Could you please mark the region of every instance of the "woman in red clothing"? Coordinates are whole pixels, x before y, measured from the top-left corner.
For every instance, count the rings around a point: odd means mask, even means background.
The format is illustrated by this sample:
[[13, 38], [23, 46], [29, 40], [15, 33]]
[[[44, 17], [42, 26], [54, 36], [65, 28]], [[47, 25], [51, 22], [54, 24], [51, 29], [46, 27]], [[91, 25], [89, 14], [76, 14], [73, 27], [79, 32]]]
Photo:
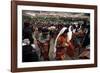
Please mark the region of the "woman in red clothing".
[[66, 33], [68, 33], [68, 29], [66, 29], [63, 34], [59, 36], [57, 40], [56, 53], [56, 60], [62, 60], [66, 59], [66, 55], [70, 56], [68, 57], [73, 57], [74, 55], [74, 48], [71, 42], [68, 38], [68, 34]]

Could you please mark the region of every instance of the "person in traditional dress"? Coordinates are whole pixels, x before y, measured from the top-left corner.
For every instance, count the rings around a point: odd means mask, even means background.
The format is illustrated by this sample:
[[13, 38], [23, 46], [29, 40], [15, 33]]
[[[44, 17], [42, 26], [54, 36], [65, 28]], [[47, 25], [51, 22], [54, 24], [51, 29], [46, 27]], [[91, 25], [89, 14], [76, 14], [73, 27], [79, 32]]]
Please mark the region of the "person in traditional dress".
[[55, 59], [58, 60], [62, 60], [66, 59], [66, 55], [70, 57], [73, 57], [74, 55], [74, 49], [70, 41], [72, 36], [71, 34], [73, 33], [69, 32], [69, 29], [65, 28], [67, 27], [63, 27], [59, 33], [55, 41], [56, 41], [56, 51], [55, 49], [56, 53]]
[[55, 43], [54, 45], [56, 37], [57, 36], [56, 31], [56, 27], [55, 26], [51, 26], [47, 29], [49, 29], [50, 38], [50, 42], [49, 53], [49, 60], [55, 60], [54, 57], [54, 53], [53, 50], [54, 52], [54, 47]]
[[37, 54], [39, 58], [40, 61], [40, 49], [38, 45], [38, 41], [37, 40], [39, 36], [38, 28], [34, 28], [34, 25], [33, 28], [32, 36], [33, 40], [33, 43], [31, 44], [34, 49], [35, 49]]
[[42, 31], [42, 33], [40, 33], [38, 41], [38, 43], [41, 53], [41, 60], [47, 61], [48, 59], [49, 61], [49, 46], [50, 36], [48, 32], [48, 29], [47, 28], [43, 28]]

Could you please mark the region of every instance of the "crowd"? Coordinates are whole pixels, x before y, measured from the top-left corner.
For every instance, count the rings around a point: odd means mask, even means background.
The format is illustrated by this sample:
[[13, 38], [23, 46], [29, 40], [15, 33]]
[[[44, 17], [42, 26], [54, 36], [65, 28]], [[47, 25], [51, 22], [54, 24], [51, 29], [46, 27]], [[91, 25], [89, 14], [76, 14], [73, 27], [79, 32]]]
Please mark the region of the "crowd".
[[[45, 27], [43, 24], [39, 24], [39, 26], [34, 26], [34, 22], [32, 25], [29, 21], [24, 22], [22, 33], [22, 61], [25, 62], [41, 61], [45, 61], [62, 60], [68, 60], [85, 59], [89, 59], [90, 43], [90, 26], [89, 22], [83, 20], [83, 22], [81, 25], [78, 21], [74, 23], [68, 24], [64, 25], [66, 24], [49, 24], [51, 25], [47, 24]], [[85, 54], [81, 54], [84, 52], [85, 52]]]

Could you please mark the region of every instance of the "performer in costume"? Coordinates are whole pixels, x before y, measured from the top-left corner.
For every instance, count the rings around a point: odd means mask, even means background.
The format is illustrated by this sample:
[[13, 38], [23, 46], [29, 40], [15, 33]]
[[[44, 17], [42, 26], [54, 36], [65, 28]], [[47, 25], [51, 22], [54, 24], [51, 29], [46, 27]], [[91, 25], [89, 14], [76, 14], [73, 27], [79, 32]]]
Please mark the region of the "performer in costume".
[[48, 30], [45, 28], [42, 29], [42, 34], [41, 32], [39, 38], [38, 43], [41, 53], [42, 60], [45, 60], [43, 61], [48, 60], [49, 60], [49, 55], [48, 57], [49, 51], [49, 42], [50, 38], [49, 37]]
[[66, 27], [63, 27], [59, 33], [55, 41], [57, 42], [55, 42], [56, 50], [55, 49], [56, 54], [55, 59], [58, 60], [62, 60], [66, 59], [66, 55], [67, 55], [72, 58], [74, 55], [74, 49], [73, 44], [72, 46], [70, 39], [71, 41], [72, 35], [72, 34], [70, 30], [69, 29], [72, 29], [71, 28], [70, 26], [68, 30], [67, 27], [66, 29]]

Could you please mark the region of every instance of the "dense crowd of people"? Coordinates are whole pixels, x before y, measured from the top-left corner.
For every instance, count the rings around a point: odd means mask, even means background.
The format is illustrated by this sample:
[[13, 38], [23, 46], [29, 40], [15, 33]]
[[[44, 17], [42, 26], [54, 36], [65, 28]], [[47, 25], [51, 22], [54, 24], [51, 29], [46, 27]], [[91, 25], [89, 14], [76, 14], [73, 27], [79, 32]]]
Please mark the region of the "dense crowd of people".
[[[63, 24], [55, 24], [57, 25], [53, 24], [47, 24], [47, 26], [42, 25], [44, 24], [39, 24], [39, 26], [34, 26], [34, 22], [32, 25], [29, 21], [25, 21], [27, 22], [24, 22], [22, 33], [22, 41], [23, 39], [22, 44], [23, 42], [22, 47], [22, 61], [25, 62], [41, 61], [45, 61], [62, 60], [68, 60], [85, 59], [89, 59], [90, 42], [90, 26], [89, 22], [85, 21], [84, 20], [82, 24], [78, 23], [78, 20], [76, 23], [66, 24], [67, 25]], [[82, 53], [85, 52], [85, 54]]]

